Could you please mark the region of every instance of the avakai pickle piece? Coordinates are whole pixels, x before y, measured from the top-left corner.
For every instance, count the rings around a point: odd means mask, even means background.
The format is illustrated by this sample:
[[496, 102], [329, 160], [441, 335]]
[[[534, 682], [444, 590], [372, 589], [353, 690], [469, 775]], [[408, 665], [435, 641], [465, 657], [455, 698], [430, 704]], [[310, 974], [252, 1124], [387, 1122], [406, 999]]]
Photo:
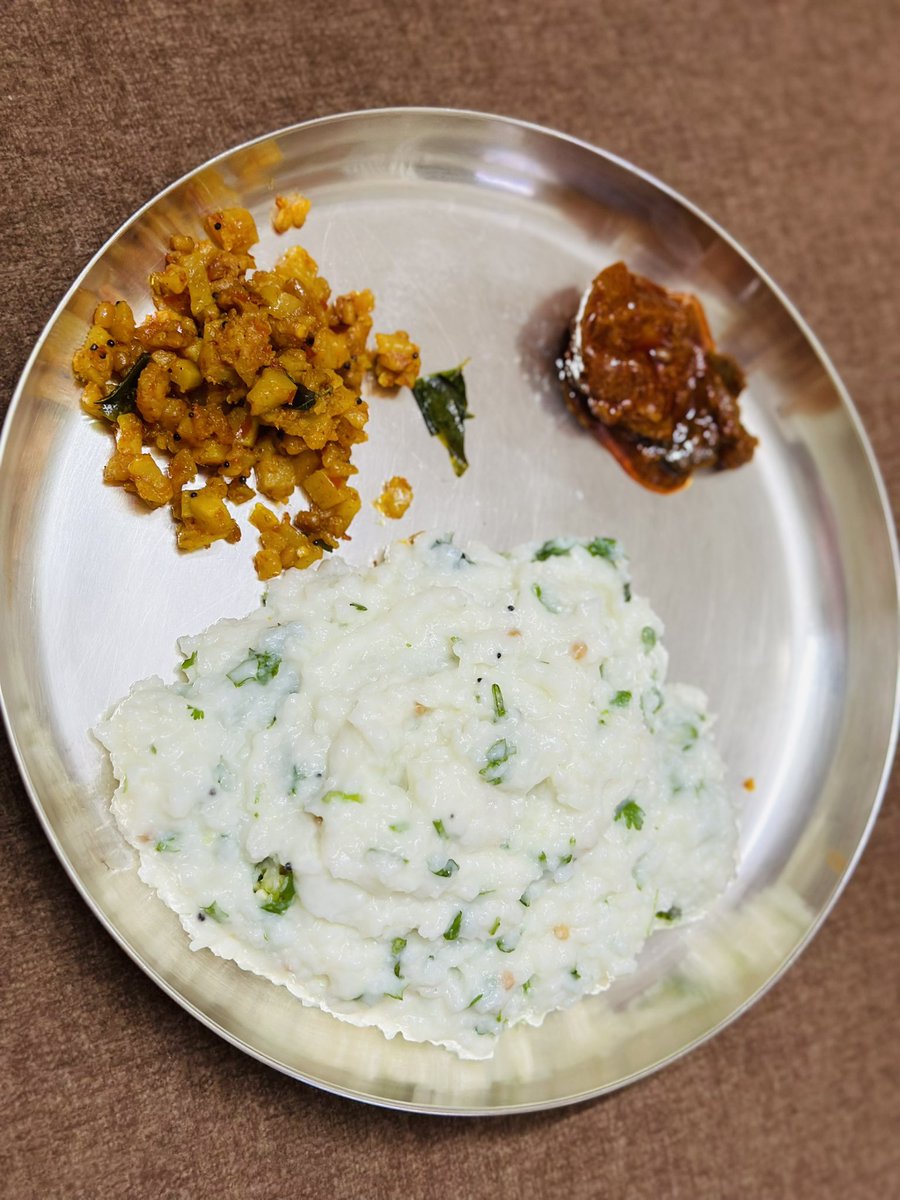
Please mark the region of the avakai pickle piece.
[[656, 492], [674, 492], [687, 485], [696, 469], [724, 470], [738, 467], [751, 460], [757, 441], [742, 425], [739, 396], [745, 385], [744, 373], [734, 360], [716, 349], [701, 302], [692, 295], [673, 292], [631, 271], [619, 261], [599, 273], [583, 298], [558, 369], [569, 408], [633, 478]]

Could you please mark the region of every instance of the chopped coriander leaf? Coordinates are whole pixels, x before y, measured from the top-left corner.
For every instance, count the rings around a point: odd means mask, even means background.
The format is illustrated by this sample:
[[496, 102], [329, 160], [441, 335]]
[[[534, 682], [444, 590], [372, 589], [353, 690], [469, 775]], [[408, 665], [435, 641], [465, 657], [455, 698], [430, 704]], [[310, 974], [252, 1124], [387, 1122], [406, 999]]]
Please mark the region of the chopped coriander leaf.
[[448, 859], [444, 867], [438, 870], [432, 869], [431, 873], [437, 876], [447, 878], [451, 877], [459, 868], [458, 863], [452, 859]]
[[252, 681], [262, 684], [266, 684], [278, 674], [281, 661], [281, 657], [273, 653], [256, 651], [251, 647], [245, 660], [227, 674], [227, 678], [237, 687], [241, 687]]
[[624, 601], [627, 603], [631, 601], [632, 597], [632, 593], [631, 586], [629, 581], [625, 581], [623, 585], [623, 591]]
[[453, 920], [443, 935], [444, 939], [448, 941], [453, 941], [458, 938], [461, 926], [462, 916], [462, 911], [458, 911]]
[[468, 465], [465, 453], [464, 440], [465, 434], [464, 423], [469, 417], [465, 382], [462, 373], [464, 364], [458, 367], [420, 378], [414, 384], [412, 390], [427, 429], [432, 436], [436, 435], [448, 451], [454, 472], [458, 477], [464, 473]]
[[566, 855], [561, 857], [559, 865], [562, 866], [567, 865], [572, 862], [574, 854], [570, 853]]
[[532, 976], [522, 984], [522, 989], [523, 993], [527, 995], [531, 989], [533, 985], [534, 980], [535, 976]]
[[620, 690], [615, 693], [610, 703], [614, 706], [620, 708], [625, 707], [631, 702], [632, 696], [632, 692], [625, 690]]
[[360, 611], [368, 611], [367, 606], [361, 604], [356, 602], [350, 602], [350, 606]]
[[400, 957], [407, 944], [407, 940], [401, 937], [397, 937], [392, 940], [391, 951], [394, 958], [393, 973], [398, 978], [402, 978], [401, 973], [401, 968]]
[[197, 652], [195, 649], [191, 655], [183, 660], [180, 668], [182, 671], [186, 671], [191, 667], [195, 665], [197, 660]]
[[489, 931], [489, 936], [493, 936], [499, 928], [501, 923], [501, 918], [497, 917], [491, 927]]
[[537, 599], [547, 611], [557, 615], [562, 609], [556, 600], [544, 596], [543, 590], [539, 584], [534, 583], [531, 590]]
[[624, 820], [626, 828], [641, 830], [643, 826], [645, 814], [641, 807], [633, 800], [627, 800], [617, 807], [615, 813], [614, 821]]
[[552, 557], [569, 555], [575, 543], [563, 541], [559, 539], [552, 539], [545, 542], [534, 555], [533, 561], [543, 562]]
[[615, 539], [604, 537], [598, 537], [586, 545], [585, 548], [592, 556], [604, 558], [611, 561], [617, 560], [620, 556], [618, 544]]
[[284, 913], [295, 897], [295, 889], [293, 872], [289, 864], [282, 864], [272, 857], [268, 857], [255, 864], [256, 880], [253, 886], [254, 893], [266, 900], [260, 907], [265, 911], [280, 915]]
[[193, 720], [199, 720], [204, 719], [205, 715], [204, 710], [188, 705], [188, 710]]
[[682, 911], [678, 905], [673, 905], [667, 910], [655, 912], [655, 918], [669, 922], [673, 922], [682, 916]]
[[641, 641], [648, 651], [654, 647], [657, 640], [657, 636], [655, 630], [650, 626], [644, 626], [641, 632]]
[[403, 1001], [403, 993], [402, 991], [399, 993], [384, 993], [387, 998], [392, 998], [399, 1001]]
[[156, 744], [151, 743], [149, 748], [151, 755], [156, 755], [158, 752]]
[[362, 804], [363, 800], [360, 794], [354, 793], [349, 793], [337, 790], [329, 790], [322, 798], [322, 803], [328, 803], [337, 800], [347, 803], [351, 803]]
[[180, 848], [178, 844], [179, 838], [178, 833], [174, 833], [163, 836], [155, 845], [155, 850], [161, 853], [166, 852], [170, 853], [179, 852]]
[[433, 825], [439, 837], [446, 840], [449, 836], [441, 819], [433, 820]]
[[228, 918], [228, 914], [218, 905], [216, 901], [212, 901], [209, 905], [203, 907], [201, 911], [213, 920], [220, 923]]
[[404, 821], [389, 824], [389, 829], [394, 832], [400, 833], [408, 831], [409, 827], [409, 823]]
[[570, 974], [574, 979], [579, 980], [581, 976], [577, 968], [578, 967], [573, 967], [570, 972]]
[[506, 709], [501, 689], [499, 685], [495, 683], [492, 686], [492, 694], [495, 712], [498, 720], [506, 715]]
[[543, 865], [548, 862], [547, 854], [542, 850], [538, 856], [538, 862]]

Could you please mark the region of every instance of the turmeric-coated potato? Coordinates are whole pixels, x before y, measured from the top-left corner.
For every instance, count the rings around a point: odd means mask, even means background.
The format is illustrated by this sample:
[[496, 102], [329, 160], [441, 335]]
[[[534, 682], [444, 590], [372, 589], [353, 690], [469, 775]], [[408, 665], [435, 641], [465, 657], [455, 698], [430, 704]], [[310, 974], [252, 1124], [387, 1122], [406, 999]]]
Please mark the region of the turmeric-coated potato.
[[[350, 460], [352, 446], [365, 440], [369, 411], [359, 392], [374, 357], [368, 346], [375, 297], [366, 288], [331, 299], [331, 289], [309, 252], [292, 245], [272, 270], [257, 270], [250, 251], [259, 239], [253, 215], [245, 208], [225, 207], [204, 217], [205, 239], [178, 232], [170, 238], [164, 264], [150, 275], [148, 311], [138, 322], [127, 302], [100, 301], [83, 344], [75, 353], [72, 368], [83, 385], [82, 406], [87, 415], [111, 424], [117, 442], [104, 470], [104, 481], [132, 492], [148, 507], [170, 506], [179, 549], [189, 551], [240, 539], [241, 533], [229, 507], [242, 504], [259, 492], [278, 503], [287, 503], [299, 487], [310, 507], [279, 516], [257, 503], [249, 518], [260, 534], [260, 549], [254, 560], [259, 578], [268, 579], [288, 568], [304, 568], [338, 546], [361, 505], [358, 493], [346, 483], [356, 471]], [[379, 379], [393, 386], [416, 379], [419, 352], [403, 331], [377, 337]], [[279, 233], [304, 224], [310, 201], [299, 195], [277, 197], [273, 223]]]

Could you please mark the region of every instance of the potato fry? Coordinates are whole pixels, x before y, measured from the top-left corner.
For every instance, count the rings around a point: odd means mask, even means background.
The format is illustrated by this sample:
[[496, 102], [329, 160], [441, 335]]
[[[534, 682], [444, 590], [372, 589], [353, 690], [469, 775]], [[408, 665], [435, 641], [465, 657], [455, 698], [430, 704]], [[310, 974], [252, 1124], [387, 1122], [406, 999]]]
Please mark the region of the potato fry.
[[[258, 503], [249, 520], [260, 531], [260, 549], [254, 560], [258, 576], [265, 580], [290, 567], [306, 567], [339, 544], [360, 507], [359, 494], [346, 482], [356, 471], [350, 460], [352, 446], [365, 440], [368, 407], [359, 392], [376, 356], [367, 348], [375, 297], [366, 289], [334, 298], [314, 259], [300, 246], [291, 246], [271, 271], [258, 270], [250, 251], [259, 238], [254, 218], [245, 208], [225, 208], [204, 217], [205, 240], [178, 233], [171, 238], [164, 266], [147, 280], [154, 310], [139, 323], [125, 301], [99, 303], [84, 342], [73, 357], [73, 371], [83, 385], [82, 408], [92, 418], [109, 421], [117, 442], [104, 471], [104, 480], [134, 493], [150, 508], [169, 504], [179, 549], [190, 551], [241, 538], [230, 508], [260, 494], [285, 504], [299, 487], [311, 507], [279, 517]], [[417, 371], [417, 352], [405, 333], [378, 335], [380, 371], [400, 383]], [[303, 225], [311, 204], [303, 196], [276, 197], [275, 228], [280, 232]]]

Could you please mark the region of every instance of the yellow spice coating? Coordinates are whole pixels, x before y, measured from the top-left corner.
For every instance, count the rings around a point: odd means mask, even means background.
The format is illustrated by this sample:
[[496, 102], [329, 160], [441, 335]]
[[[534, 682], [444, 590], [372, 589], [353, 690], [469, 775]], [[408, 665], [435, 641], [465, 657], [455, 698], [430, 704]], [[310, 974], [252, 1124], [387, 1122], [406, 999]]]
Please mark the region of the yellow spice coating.
[[275, 207], [272, 219], [272, 225], [275, 232], [280, 234], [286, 232], [291, 228], [302, 228], [311, 207], [311, 201], [307, 198], [300, 194], [291, 194], [286, 196], [278, 194], [275, 199]]
[[419, 347], [411, 341], [408, 333], [403, 329], [391, 334], [375, 334], [376, 348], [374, 371], [377, 383], [384, 388], [412, 387], [418, 377], [420, 369], [420, 360]]
[[373, 502], [373, 506], [386, 517], [392, 519], [399, 519], [406, 513], [413, 499], [413, 489], [405, 478], [396, 475], [386, 482], [379, 497]]
[[[368, 409], [359, 392], [372, 359], [367, 348], [374, 298], [368, 289], [330, 299], [330, 289], [311, 256], [300, 246], [291, 247], [271, 271], [257, 270], [249, 250], [259, 238], [250, 212], [232, 207], [208, 215], [204, 222], [208, 238], [173, 235], [163, 269], [148, 278], [155, 311], [138, 325], [125, 301], [99, 303], [84, 343], [73, 357], [73, 370], [84, 385], [81, 404], [88, 414], [113, 420], [117, 445], [104, 470], [104, 479], [138, 495], [148, 506], [170, 505], [180, 549], [192, 550], [241, 537], [227, 504], [243, 504], [257, 492], [276, 502], [286, 502], [298, 486], [307, 494], [310, 506], [281, 519], [259, 504], [250, 520], [261, 532], [261, 549], [254, 562], [261, 578], [270, 578], [289, 566], [305, 567], [339, 544], [360, 506], [359, 494], [346, 482], [356, 471], [350, 460], [352, 446], [365, 440]], [[290, 196], [278, 211], [293, 224], [302, 223], [304, 198]], [[122, 399], [121, 381], [144, 360], [131, 396]]]

